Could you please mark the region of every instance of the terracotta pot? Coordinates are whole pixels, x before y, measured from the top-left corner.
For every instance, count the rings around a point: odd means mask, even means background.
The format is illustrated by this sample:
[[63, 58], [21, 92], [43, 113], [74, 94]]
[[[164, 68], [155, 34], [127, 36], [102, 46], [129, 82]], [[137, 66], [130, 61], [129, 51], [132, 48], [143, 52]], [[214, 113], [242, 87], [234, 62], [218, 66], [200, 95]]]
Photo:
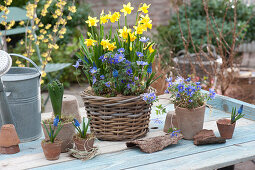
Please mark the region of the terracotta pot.
[[175, 112], [176, 114], [178, 127], [181, 131], [184, 137], [184, 139], [192, 140], [195, 135], [203, 129], [204, 118], [205, 110], [205, 103], [203, 106], [190, 110], [185, 108], [175, 107]]
[[[72, 139], [75, 134], [75, 128], [72, 123], [73, 122], [69, 122], [67, 123], [62, 124], [63, 126], [56, 138], [56, 140], [58, 140], [62, 141], [61, 151], [62, 153], [67, 152], [69, 151], [67, 150], [73, 148], [73, 141]], [[43, 129], [44, 135], [46, 140], [50, 140], [49, 139], [46, 129], [45, 129], [43, 124], [41, 124]], [[49, 124], [46, 124], [46, 126], [49, 130]]]
[[15, 126], [12, 124], [6, 124], [1, 127], [0, 138], [0, 153], [5, 154], [14, 154], [20, 151], [18, 144], [20, 143], [20, 142], [19, 138], [15, 129]]
[[231, 120], [229, 119], [219, 119], [217, 122], [217, 126], [220, 134], [222, 138], [229, 139], [231, 139], [233, 135], [235, 127], [235, 125], [236, 123], [231, 124]]
[[46, 140], [46, 142], [44, 139], [41, 143], [42, 148], [45, 156], [47, 160], [58, 160], [59, 158], [59, 156], [61, 152], [61, 146], [62, 142], [57, 140], [54, 141], [54, 143], [50, 143], [52, 142]]
[[91, 138], [88, 136], [91, 134], [87, 134], [87, 138], [85, 139], [82, 138], [77, 135], [73, 136], [73, 140], [75, 144], [75, 146], [78, 150], [83, 151], [90, 151], [93, 147], [94, 143], [94, 139], [93, 137]]

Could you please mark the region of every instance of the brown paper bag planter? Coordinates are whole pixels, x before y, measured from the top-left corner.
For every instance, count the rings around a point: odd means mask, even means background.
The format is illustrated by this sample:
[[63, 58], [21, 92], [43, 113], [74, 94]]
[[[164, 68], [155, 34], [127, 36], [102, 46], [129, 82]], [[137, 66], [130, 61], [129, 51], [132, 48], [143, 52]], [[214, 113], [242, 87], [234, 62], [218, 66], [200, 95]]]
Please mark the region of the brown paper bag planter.
[[235, 125], [236, 123], [231, 124], [231, 120], [229, 119], [219, 119], [217, 122], [217, 126], [220, 134], [222, 138], [229, 139], [231, 139], [233, 135], [235, 127]]
[[164, 127], [163, 131], [166, 133], [168, 133], [169, 129], [172, 128], [172, 129], [174, 128], [178, 128], [177, 120], [176, 115], [174, 111], [169, 111], [166, 116]]
[[80, 151], [91, 151], [89, 150], [93, 149], [94, 141], [94, 137], [92, 137], [90, 138], [88, 133], [87, 138], [84, 139], [77, 135], [73, 136], [73, 140], [75, 144], [76, 149], [78, 149]]
[[81, 121], [81, 117], [79, 113], [79, 106], [78, 101], [76, 97], [72, 95], [65, 95], [63, 96], [62, 109], [62, 115], [65, 116], [70, 116], [76, 118], [80, 123]]
[[203, 129], [204, 118], [205, 110], [205, 103], [203, 106], [190, 110], [185, 108], [175, 107], [175, 111], [177, 119], [178, 128], [180, 129], [182, 134], [183, 134], [184, 138], [189, 140], [193, 139], [193, 135], [194, 136]]
[[91, 132], [95, 135], [96, 138], [103, 140], [118, 141], [130, 139], [136, 139], [144, 136], [147, 134], [150, 120], [151, 105], [146, 103], [141, 96], [132, 96], [108, 97], [94, 96], [87, 91], [83, 91], [81, 95], [84, 102], [85, 109], [87, 113], [88, 118], [91, 118], [90, 127]]
[[18, 145], [20, 142], [19, 138], [15, 129], [15, 126], [12, 124], [6, 124], [1, 127], [0, 136], [0, 153], [3, 154], [14, 154], [20, 152], [19, 145]]

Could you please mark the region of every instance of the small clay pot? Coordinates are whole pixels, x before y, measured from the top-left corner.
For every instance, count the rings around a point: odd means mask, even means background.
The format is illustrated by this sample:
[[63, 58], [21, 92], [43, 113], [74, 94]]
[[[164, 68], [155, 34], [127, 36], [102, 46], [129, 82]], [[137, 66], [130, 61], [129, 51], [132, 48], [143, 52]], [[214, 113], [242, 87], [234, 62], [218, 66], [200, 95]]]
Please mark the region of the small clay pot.
[[20, 143], [20, 142], [19, 138], [15, 129], [15, 126], [12, 124], [6, 124], [1, 127], [0, 138], [0, 153], [5, 154], [14, 154], [20, 151], [18, 144]]
[[89, 136], [91, 135], [89, 134], [87, 134], [87, 138], [84, 139], [77, 135], [73, 136], [73, 140], [75, 144], [75, 147], [80, 151], [89, 151], [93, 148], [94, 142], [94, 138]]
[[[56, 138], [56, 140], [58, 140], [62, 141], [61, 152], [63, 153], [68, 152], [68, 149], [71, 149], [73, 146], [73, 141], [72, 139], [75, 134], [75, 128], [72, 123], [73, 122], [69, 122], [67, 123], [62, 123], [63, 127], [62, 128], [58, 134]], [[46, 130], [43, 124], [41, 124], [44, 134], [46, 140], [49, 140], [49, 138]], [[49, 130], [49, 124], [46, 124], [46, 126]]]
[[229, 119], [219, 119], [217, 122], [217, 126], [220, 134], [222, 138], [229, 139], [231, 139], [233, 135], [235, 127], [235, 125], [236, 123], [231, 124], [231, 120]]
[[42, 148], [45, 156], [47, 160], [58, 160], [59, 158], [59, 156], [61, 152], [61, 146], [62, 142], [57, 140], [54, 141], [54, 143], [49, 142], [51, 141], [46, 141], [44, 139], [41, 143]]

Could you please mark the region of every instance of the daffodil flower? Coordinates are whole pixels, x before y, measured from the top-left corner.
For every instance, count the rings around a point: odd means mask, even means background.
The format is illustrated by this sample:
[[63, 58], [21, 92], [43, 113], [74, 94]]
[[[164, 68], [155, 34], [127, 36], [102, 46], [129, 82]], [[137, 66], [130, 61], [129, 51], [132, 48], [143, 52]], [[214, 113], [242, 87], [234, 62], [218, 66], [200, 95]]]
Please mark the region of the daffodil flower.
[[149, 8], [151, 4], [147, 5], [145, 2], [138, 10], [139, 11], [141, 11], [146, 14], [147, 12], [148, 14], [148, 8]]
[[131, 31], [131, 29], [129, 29], [125, 26], [124, 25], [123, 29], [119, 29], [119, 34], [120, 32], [119, 36], [125, 39], [129, 38], [128, 37], [128, 35]]
[[131, 3], [130, 2], [127, 4], [123, 4], [123, 9], [122, 9], [119, 11], [124, 13], [124, 16], [128, 15], [126, 14], [131, 14], [131, 11], [135, 8], [131, 7]]
[[91, 39], [86, 39], [86, 41], [84, 43], [88, 46], [94, 46], [94, 42], [95, 43], [98, 41]]
[[96, 18], [98, 17], [91, 17], [89, 16], [87, 21], [85, 21], [88, 25], [89, 23], [89, 27], [96, 26], [98, 25], [96, 24], [100, 21]]

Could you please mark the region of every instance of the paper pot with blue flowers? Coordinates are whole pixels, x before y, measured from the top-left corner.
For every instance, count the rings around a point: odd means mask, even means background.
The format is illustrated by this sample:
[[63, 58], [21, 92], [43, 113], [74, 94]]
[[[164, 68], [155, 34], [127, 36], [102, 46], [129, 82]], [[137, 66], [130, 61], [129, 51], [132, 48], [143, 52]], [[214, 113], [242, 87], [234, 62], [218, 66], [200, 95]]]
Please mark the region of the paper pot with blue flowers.
[[209, 93], [206, 93], [202, 92], [200, 82], [192, 82], [190, 78], [185, 79], [181, 77], [177, 77], [174, 82], [172, 77], [165, 79], [168, 83], [168, 87], [165, 92], [171, 94], [171, 100], [174, 104], [178, 127], [183, 135], [185, 140], [186, 139], [191, 140], [195, 135], [203, 129], [204, 117], [205, 111], [206, 101], [213, 99], [216, 95], [214, 90], [212, 89], [209, 90]]
[[[152, 71], [152, 66], [156, 52], [155, 45], [149, 38], [143, 34], [152, 28], [151, 20], [148, 13], [148, 9], [151, 5], [141, 4], [136, 12], [136, 18], [134, 23], [127, 23], [131, 13], [135, 10], [130, 3], [123, 5], [123, 9], [119, 11], [105, 13], [103, 10], [99, 17], [93, 17], [89, 16], [87, 21], [89, 28], [86, 37], [80, 36], [80, 52], [76, 55], [80, 58], [74, 66], [78, 69], [82, 68], [88, 80], [90, 87], [83, 92], [81, 96], [83, 98], [88, 117], [91, 119], [90, 124], [90, 129], [98, 139], [107, 140], [118, 140], [133, 139], [144, 136], [148, 130], [151, 107], [151, 102], [156, 99], [155, 94], [150, 91], [150, 85], [157, 79]], [[104, 27], [111, 28], [105, 32]], [[124, 22], [124, 27], [119, 24]]]
[[233, 107], [231, 113], [231, 119], [223, 118], [225, 119], [219, 119], [217, 122], [217, 126], [220, 133], [221, 137], [227, 139], [231, 139], [233, 135], [235, 127], [237, 120], [238, 120], [244, 116], [245, 114], [243, 112], [243, 105], [241, 105], [239, 109], [238, 108], [238, 112], [236, 108], [237, 107]]
[[45, 120], [45, 127], [42, 123], [42, 126], [45, 138], [48, 140], [50, 139], [48, 135], [47, 134], [47, 128], [49, 129], [51, 124], [53, 123], [54, 117], [56, 117], [58, 116], [60, 122], [62, 123], [63, 127], [62, 129], [56, 138], [57, 140], [61, 140], [62, 142], [61, 148], [61, 152], [66, 152], [73, 147], [73, 141], [72, 139], [75, 134], [75, 129], [72, 124], [73, 118], [73, 117], [68, 116], [64, 116], [60, 113], [62, 113], [62, 104], [64, 91], [64, 87], [62, 83], [61, 83], [57, 80], [55, 80], [48, 84], [48, 89], [51, 102], [53, 110], [53, 117], [49, 119]]
[[81, 124], [80, 124], [78, 120], [76, 119], [73, 120], [73, 126], [76, 128], [77, 132], [77, 133], [74, 137], [73, 135], [73, 140], [75, 145], [75, 149], [79, 150], [80, 151], [88, 151], [88, 152], [92, 150], [93, 149], [94, 141], [95, 138], [93, 134], [89, 133], [88, 132], [89, 128], [89, 124], [91, 119], [88, 119], [88, 120], [87, 124], [85, 121], [85, 117], [83, 117], [83, 120]]
[[57, 140], [56, 138], [61, 130], [63, 126], [60, 122], [59, 124], [59, 116], [57, 115], [54, 120], [52, 124], [49, 124], [49, 127], [46, 126], [45, 122], [43, 122], [43, 125], [46, 130], [47, 134], [46, 132], [47, 138], [45, 135], [45, 139], [41, 142], [41, 145], [43, 149], [44, 154], [47, 160], [55, 160], [59, 159], [59, 156], [61, 152], [61, 146], [62, 142], [61, 140]]

